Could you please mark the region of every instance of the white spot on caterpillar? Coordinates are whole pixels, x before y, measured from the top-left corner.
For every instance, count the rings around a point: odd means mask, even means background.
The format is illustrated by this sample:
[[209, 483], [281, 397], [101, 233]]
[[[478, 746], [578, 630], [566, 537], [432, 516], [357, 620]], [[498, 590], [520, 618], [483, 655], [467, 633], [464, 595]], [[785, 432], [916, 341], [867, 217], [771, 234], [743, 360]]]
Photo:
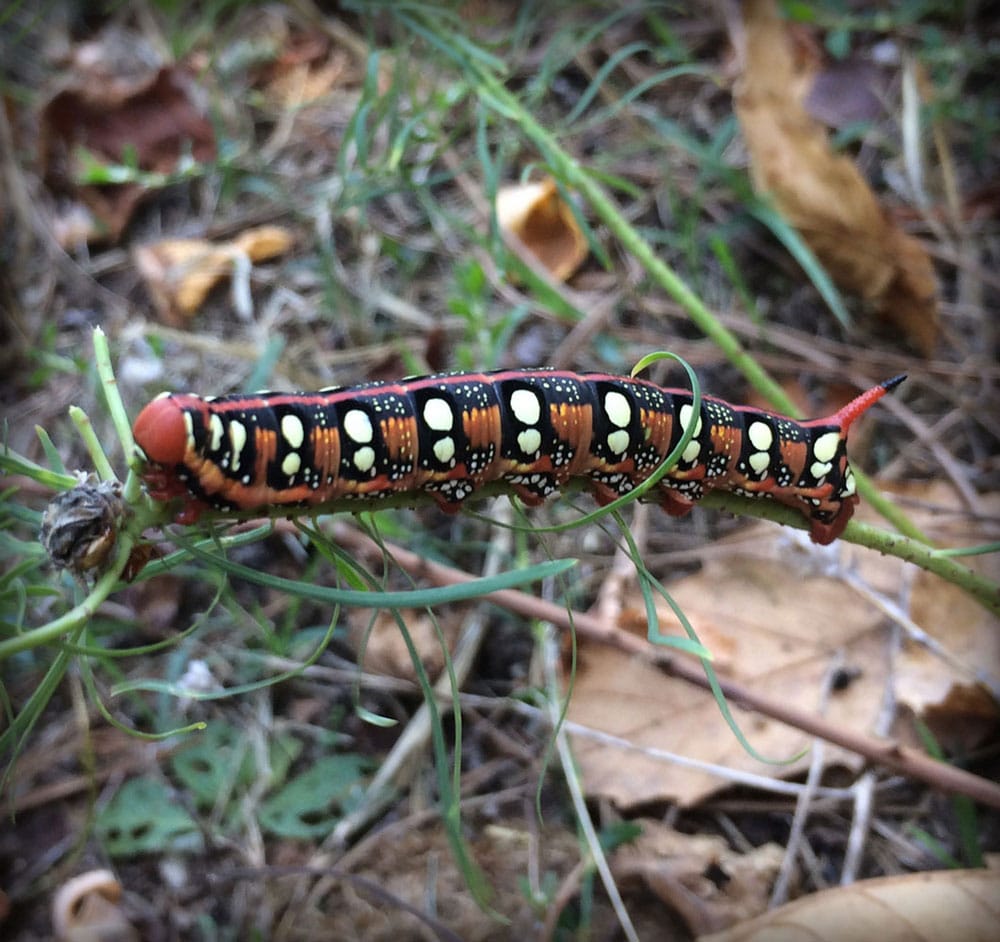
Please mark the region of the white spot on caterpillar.
[[[685, 403], [680, 407], [679, 414], [680, 422], [682, 430], [686, 431], [691, 421], [694, 409], [690, 403]], [[695, 436], [699, 435], [702, 429], [702, 421], [700, 413], [697, 418], [693, 435]]]
[[232, 469], [234, 472], [239, 470], [242, 454], [247, 442], [247, 430], [244, 424], [236, 420], [231, 420], [228, 427], [228, 435], [230, 442], [233, 456], [232, 463]]
[[701, 445], [697, 438], [693, 438], [688, 444], [681, 456], [681, 460], [687, 463], [694, 463], [699, 457], [701, 450]]
[[445, 436], [436, 441], [433, 446], [433, 452], [440, 463], [445, 464], [453, 461], [455, 454], [455, 444], [453, 439], [449, 436]]
[[607, 443], [610, 450], [615, 454], [619, 455], [623, 454], [627, 451], [630, 441], [630, 437], [628, 431], [624, 429], [620, 429], [609, 434], [607, 438]]
[[[604, 401], [605, 414], [611, 423], [619, 428], [624, 428], [630, 423], [632, 411], [630, 402], [627, 397], [620, 392], [612, 390], [606, 393]], [[628, 437], [626, 434], [626, 448]]]
[[426, 401], [423, 408], [423, 420], [432, 431], [445, 432], [452, 430], [454, 423], [454, 416], [452, 408], [448, 401], [442, 398], [431, 398]]
[[282, 472], [290, 478], [294, 476], [301, 468], [301, 456], [296, 452], [289, 452], [284, 458], [281, 465]]
[[856, 491], [856, 482], [852, 471], [849, 467], [845, 473], [841, 491], [841, 495], [845, 497], [849, 497], [854, 495]]
[[218, 415], [213, 413], [210, 418], [209, 423], [209, 428], [211, 436], [209, 446], [210, 452], [217, 453], [220, 449], [225, 430], [224, 425], [221, 419]]
[[766, 452], [759, 451], [751, 454], [748, 459], [748, 463], [753, 470], [761, 475], [768, 467], [770, 462], [770, 455]]
[[526, 425], [531, 426], [537, 424], [541, 416], [541, 407], [538, 395], [531, 390], [522, 388], [511, 393], [509, 404], [512, 411], [517, 420]]
[[537, 429], [533, 428], [522, 431], [517, 438], [518, 445], [522, 452], [527, 455], [533, 455], [538, 452], [541, 446], [541, 435]]
[[281, 433], [286, 442], [292, 449], [296, 449], [300, 448], [304, 440], [305, 432], [302, 422], [298, 417], [292, 414], [285, 414], [281, 420]]
[[373, 438], [373, 429], [371, 421], [367, 413], [359, 409], [352, 409], [345, 414], [343, 421], [343, 429], [346, 435], [354, 442], [360, 444], [366, 444], [371, 442]]
[[836, 454], [840, 440], [840, 436], [838, 432], [832, 431], [823, 434], [817, 438], [813, 445], [813, 455], [819, 461], [824, 462], [828, 462], [832, 461]]
[[828, 474], [832, 468], [832, 462], [823, 462], [815, 461], [810, 467], [810, 472], [815, 479], [820, 480]]
[[759, 451], [769, 451], [773, 443], [773, 432], [769, 425], [761, 421], [756, 421], [751, 423], [747, 431], [749, 439], [753, 447]]
[[374, 466], [375, 460], [375, 450], [369, 446], [358, 448], [353, 457], [353, 462], [357, 470], [363, 473], [369, 471]]

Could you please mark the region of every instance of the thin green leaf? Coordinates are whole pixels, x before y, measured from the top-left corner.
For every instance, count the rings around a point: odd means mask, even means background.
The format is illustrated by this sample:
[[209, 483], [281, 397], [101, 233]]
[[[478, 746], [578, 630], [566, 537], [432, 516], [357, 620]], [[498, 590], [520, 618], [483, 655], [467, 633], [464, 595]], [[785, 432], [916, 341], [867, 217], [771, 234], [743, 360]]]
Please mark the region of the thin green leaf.
[[392, 609], [441, 605], [480, 597], [504, 589], [517, 587], [550, 578], [565, 572], [578, 564], [574, 559], [563, 559], [542, 563], [520, 570], [449, 586], [405, 591], [364, 591], [330, 588], [303, 583], [267, 574], [206, 551], [192, 543], [185, 547], [189, 553], [207, 564], [216, 566], [230, 574], [273, 589], [328, 604], [362, 608], [379, 608]]
[[851, 328], [852, 322], [838, 290], [829, 275], [801, 236], [773, 206], [766, 202], [758, 199], [750, 203], [750, 213], [770, 230], [799, 264], [835, 317], [845, 330]]

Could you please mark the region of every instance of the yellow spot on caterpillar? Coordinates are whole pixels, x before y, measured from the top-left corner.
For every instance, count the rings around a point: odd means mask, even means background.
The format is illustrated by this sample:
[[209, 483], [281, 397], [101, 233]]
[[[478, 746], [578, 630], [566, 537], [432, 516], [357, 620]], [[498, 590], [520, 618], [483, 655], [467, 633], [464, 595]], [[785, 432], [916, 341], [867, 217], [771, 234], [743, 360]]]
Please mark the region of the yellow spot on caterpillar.
[[688, 444], [682, 454], [681, 459], [687, 463], [694, 463], [698, 458], [701, 451], [701, 445], [697, 438], [693, 438]]
[[840, 440], [840, 436], [838, 432], [832, 431], [824, 434], [817, 438], [813, 445], [813, 453], [815, 458], [819, 461], [824, 462], [828, 462], [832, 461], [836, 454]]
[[301, 469], [301, 456], [296, 452], [289, 452], [284, 458], [281, 465], [282, 472], [289, 477], [293, 476]]
[[533, 455], [538, 452], [541, 446], [541, 435], [537, 429], [533, 428], [522, 431], [517, 438], [518, 445], [522, 452], [527, 455]]
[[[679, 416], [682, 430], [686, 431], [690, 425], [693, 415], [694, 410], [690, 403], [684, 403], [679, 410]], [[698, 436], [702, 429], [702, 421], [700, 413], [697, 418], [693, 435]]]
[[359, 409], [352, 409], [345, 414], [343, 421], [343, 429], [346, 435], [354, 442], [360, 444], [366, 444], [372, 441], [374, 432], [371, 421], [367, 413]]
[[815, 479], [819, 480], [823, 478], [829, 473], [832, 468], [832, 462], [821, 462], [817, 461], [812, 463], [810, 468], [810, 472]]
[[375, 460], [375, 450], [369, 446], [365, 446], [360, 448], [355, 452], [353, 460], [356, 469], [363, 473], [368, 472], [374, 466]]
[[531, 390], [522, 388], [512, 392], [509, 403], [512, 411], [517, 420], [526, 425], [532, 426], [538, 423], [541, 415], [541, 407], [538, 395]]
[[247, 442], [247, 430], [244, 424], [236, 420], [230, 420], [228, 428], [228, 432], [232, 453], [232, 470], [235, 472], [239, 470], [242, 454]]
[[[611, 423], [620, 428], [626, 427], [631, 419], [631, 406], [627, 397], [620, 392], [612, 390], [605, 395], [604, 404], [605, 414]], [[628, 437], [626, 434], [626, 448]]]
[[852, 471], [849, 467], [845, 474], [841, 490], [841, 494], [846, 497], [853, 496], [856, 492], [856, 481]]
[[759, 451], [769, 451], [773, 443], [773, 432], [769, 425], [761, 421], [756, 421], [751, 423], [748, 429], [748, 437], [753, 447]]
[[623, 428], [609, 434], [607, 438], [607, 443], [610, 450], [615, 454], [620, 455], [625, 453], [629, 447], [630, 437], [628, 431]]
[[281, 432], [287, 444], [293, 449], [298, 449], [303, 443], [305, 436], [305, 431], [301, 420], [296, 416], [292, 414], [285, 414], [281, 420]]
[[224, 425], [221, 419], [218, 415], [213, 413], [210, 418], [209, 423], [210, 436], [209, 448], [212, 453], [217, 453], [220, 449], [225, 432]]
[[433, 451], [437, 460], [443, 464], [451, 462], [454, 458], [455, 454], [455, 444], [453, 439], [449, 436], [445, 436], [436, 441], [433, 446]]
[[454, 424], [454, 416], [452, 408], [448, 401], [442, 398], [431, 398], [426, 401], [423, 408], [423, 420], [432, 431], [445, 432], [450, 431]]

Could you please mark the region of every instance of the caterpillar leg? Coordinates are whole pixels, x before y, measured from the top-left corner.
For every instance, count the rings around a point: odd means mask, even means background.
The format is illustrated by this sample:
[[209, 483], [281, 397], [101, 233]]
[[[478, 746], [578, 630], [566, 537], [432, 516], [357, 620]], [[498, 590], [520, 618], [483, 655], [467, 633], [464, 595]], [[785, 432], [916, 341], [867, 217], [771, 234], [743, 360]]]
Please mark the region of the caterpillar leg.
[[[821, 516], [810, 516], [810, 535], [813, 542], [822, 545], [828, 545], [840, 537], [854, 513], [855, 500], [845, 500], [836, 512], [820, 512]], [[832, 519], [821, 519], [828, 516]]]
[[433, 499], [439, 509], [444, 513], [450, 515], [456, 515], [462, 508], [462, 501], [457, 501], [451, 500], [439, 491], [429, 491], [430, 495]]
[[698, 501], [672, 488], [663, 487], [660, 491], [660, 508], [670, 516], [677, 517], [686, 516]]
[[533, 507], [541, 506], [544, 502], [545, 498], [527, 486], [516, 484], [512, 486], [515, 493], [526, 506]]
[[181, 525], [191, 525], [197, 522], [203, 513], [211, 509], [208, 505], [199, 500], [192, 499], [186, 501], [179, 511], [174, 515], [174, 522]]

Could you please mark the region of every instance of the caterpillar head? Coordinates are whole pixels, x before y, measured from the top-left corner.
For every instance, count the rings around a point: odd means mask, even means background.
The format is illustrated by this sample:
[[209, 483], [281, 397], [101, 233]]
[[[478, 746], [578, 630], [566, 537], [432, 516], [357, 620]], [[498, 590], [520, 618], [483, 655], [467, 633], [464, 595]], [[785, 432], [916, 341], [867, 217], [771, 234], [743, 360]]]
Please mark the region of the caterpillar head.
[[136, 454], [143, 466], [141, 476], [151, 497], [163, 501], [178, 497], [188, 497], [191, 493], [185, 482], [188, 477], [186, 463], [195, 448], [195, 439], [191, 414], [193, 408], [201, 409], [205, 406], [197, 396], [162, 393], [140, 412], [133, 426]]
[[190, 418], [178, 401], [179, 397], [169, 393], [162, 393], [141, 411], [133, 426], [133, 434], [138, 456], [144, 463], [170, 467], [182, 464], [193, 438]]

